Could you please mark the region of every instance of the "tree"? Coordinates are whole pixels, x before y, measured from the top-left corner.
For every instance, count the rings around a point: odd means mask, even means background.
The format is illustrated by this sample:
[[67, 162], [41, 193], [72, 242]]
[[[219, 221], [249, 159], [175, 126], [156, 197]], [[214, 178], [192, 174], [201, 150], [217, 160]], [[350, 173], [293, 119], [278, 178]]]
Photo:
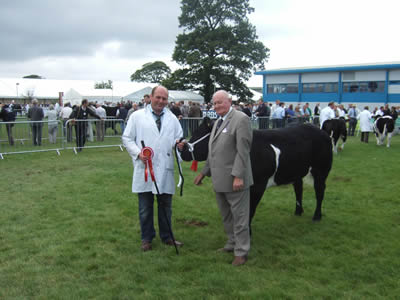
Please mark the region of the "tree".
[[184, 28], [183, 33], [178, 35], [172, 59], [186, 70], [185, 80], [191, 87], [200, 89], [206, 101], [210, 101], [216, 85], [241, 97], [246, 98], [252, 95], [245, 83], [256, 69], [263, 69], [269, 55], [269, 49], [257, 40], [256, 29], [249, 21], [247, 15], [255, 10], [249, 5], [249, 0], [182, 0], [181, 5], [182, 12], [179, 18], [180, 27]]
[[150, 62], [143, 65], [141, 69], [136, 70], [131, 76], [131, 81], [142, 82], [160, 83], [168, 77], [170, 76], [171, 72], [171, 70], [164, 62], [160, 61], [156, 61], [154, 62]]
[[96, 82], [94, 86], [95, 89], [113, 89], [113, 84], [112, 80], [108, 80], [107, 82], [102, 81], [100, 82]]
[[23, 78], [30, 79], [43, 79], [45, 78], [39, 75], [33, 74], [32, 75], [28, 75], [23, 77]]

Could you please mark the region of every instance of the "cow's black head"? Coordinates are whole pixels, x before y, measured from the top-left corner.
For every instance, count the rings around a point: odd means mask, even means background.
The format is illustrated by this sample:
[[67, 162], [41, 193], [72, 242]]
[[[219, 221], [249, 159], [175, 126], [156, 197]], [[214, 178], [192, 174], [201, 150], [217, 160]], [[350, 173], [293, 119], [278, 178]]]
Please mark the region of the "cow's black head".
[[200, 141], [199, 141], [202, 138], [211, 132], [214, 120], [213, 122], [209, 117], [205, 117], [202, 122], [196, 130], [192, 133], [192, 137], [190, 138], [189, 143], [193, 145], [193, 152], [189, 151], [189, 146], [185, 144], [185, 146], [181, 153], [181, 156], [184, 161], [189, 161], [193, 160], [193, 155], [195, 160], [199, 161], [203, 161], [207, 159], [208, 153], [208, 148], [209, 136]]

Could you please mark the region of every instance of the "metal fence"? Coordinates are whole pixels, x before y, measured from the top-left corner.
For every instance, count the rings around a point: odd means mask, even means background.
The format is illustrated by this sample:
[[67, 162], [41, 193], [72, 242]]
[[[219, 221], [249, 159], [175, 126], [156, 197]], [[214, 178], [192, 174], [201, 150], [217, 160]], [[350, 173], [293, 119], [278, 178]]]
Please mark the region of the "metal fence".
[[76, 153], [85, 148], [119, 147], [121, 151], [123, 150], [121, 142], [121, 138], [124, 127], [124, 121], [120, 119], [109, 119], [103, 120], [90, 119], [86, 120], [44, 121], [28, 121], [0, 122], [0, 157], [2, 160], [4, 155], [23, 153], [54, 151], [60, 156], [60, 150], [72, 149]]
[[[3, 158], [4, 155], [35, 152], [54, 151], [59, 155], [61, 150], [70, 149], [77, 153], [87, 148], [94, 148], [117, 147], [123, 152], [121, 140], [122, 134], [126, 124], [122, 119], [109, 118], [104, 120], [92, 119], [83, 120], [45, 121], [28, 121], [0, 122], [0, 158]], [[270, 129], [280, 127], [288, 127], [307, 122], [316, 122], [319, 127], [319, 120], [308, 118], [286, 118], [279, 120], [266, 117], [251, 117], [252, 129]], [[180, 121], [185, 139], [192, 136], [193, 132], [197, 129], [202, 121], [202, 118], [183, 118]]]
[[[257, 117], [253, 116], [251, 119], [251, 124], [253, 129], [270, 129], [282, 127], [289, 127], [304, 123], [312, 123], [319, 127], [319, 118], [301, 117], [289, 117], [281, 119], [272, 119], [269, 117]], [[180, 121], [183, 131], [185, 139], [186, 138], [191, 136], [193, 131], [197, 129], [203, 118], [181, 118]], [[218, 116], [214, 116], [210, 115], [209, 117], [212, 119], [216, 119]]]

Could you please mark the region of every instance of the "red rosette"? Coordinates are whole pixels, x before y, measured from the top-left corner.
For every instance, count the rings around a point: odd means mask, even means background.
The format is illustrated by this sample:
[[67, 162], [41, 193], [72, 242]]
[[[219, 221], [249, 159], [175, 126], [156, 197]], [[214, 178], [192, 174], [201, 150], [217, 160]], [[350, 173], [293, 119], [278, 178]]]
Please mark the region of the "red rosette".
[[154, 182], [155, 180], [154, 172], [152, 163], [152, 159], [154, 155], [154, 151], [149, 147], [143, 147], [141, 151], [141, 154], [149, 159], [147, 161], [145, 164], [145, 182], [147, 182], [148, 178], [148, 168], [150, 171], [150, 173], [152, 181]]

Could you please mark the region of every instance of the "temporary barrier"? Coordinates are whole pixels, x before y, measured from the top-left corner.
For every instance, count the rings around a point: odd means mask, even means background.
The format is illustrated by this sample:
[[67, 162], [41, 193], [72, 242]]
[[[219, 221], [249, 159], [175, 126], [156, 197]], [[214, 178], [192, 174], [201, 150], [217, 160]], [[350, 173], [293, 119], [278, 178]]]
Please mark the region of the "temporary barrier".
[[14, 122], [0, 122], [0, 158], [7, 154], [28, 153], [34, 152], [55, 151], [59, 154], [63, 147], [63, 138], [62, 125], [60, 121], [18, 121]]
[[[0, 122], [0, 158], [7, 154], [26, 153], [32, 152], [55, 151], [60, 155], [60, 150], [72, 149], [76, 154], [86, 148], [94, 148], [117, 147], [123, 152], [122, 142], [121, 139], [125, 124], [122, 119], [108, 118], [104, 120], [92, 119], [82, 120], [52, 121], [30, 121]], [[263, 129], [292, 126], [301, 123], [313, 121], [303, 118], [285, 118], [279, 121], [265, 117], [253, 117], [251, 119], [251, 124], [253, 129]], [[191, 137], [193, 133], [200, 125], [202, 118], [184, 118], [179, 120], [183, 130], [183, 134], [185, 138]], [[209, 115], [213, 118], [217, 116]]]
[[93, 148], [118, 147], [123, 151], [121, 140], [123, 124], [123, 120], [119, 119], [109, 119], [103, 120], [90, 119], [86, 120], [69, 120], [63, 123], [62, 121], [28, 121], [0, 122], [0, 157], [2, 160], [4, 155], [23, 153], [54, 151], [60, 156], [60, 150], [71, 149], [76, 153], [80, 151], [84, 148]]
[[82, 151], [82, 149], [87, 148], [119, 147], [122, 152], [123, 150], [121, 142], [122, 133], [125, 127], [124, 120], [120, 119], [109, 118], [102, 120], [95, 119], [77, 120], [70, 119], [64, 123], [64, 132], [63, 149], [73, 149], [75, 153]]

